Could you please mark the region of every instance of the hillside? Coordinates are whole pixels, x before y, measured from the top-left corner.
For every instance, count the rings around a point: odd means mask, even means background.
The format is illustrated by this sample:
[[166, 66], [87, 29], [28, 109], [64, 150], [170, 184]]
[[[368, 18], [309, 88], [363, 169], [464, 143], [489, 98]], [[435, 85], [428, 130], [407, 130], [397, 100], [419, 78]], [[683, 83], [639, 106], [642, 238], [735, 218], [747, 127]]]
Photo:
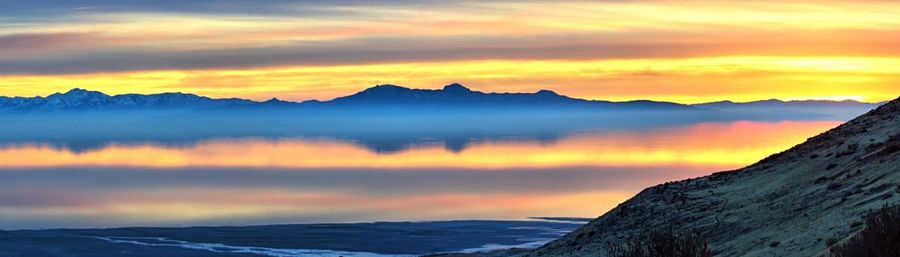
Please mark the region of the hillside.
[[788, 150], [771, 156], [757, 163], [742, 169], [717, 173], [709, 176], [664, 184], [645, 189], [634, 197], [579, 229], [526, 255], [531, 256], [606, 256], [606, 245], [621, 243], [644, 229], [670, 227], [683, 230], [696, 229], [709, 239], [710, 246], [718, 256], [819, 256], [827, 251], [826, 241], [844, 239], [861, 229], [863, 216], [870, 210], [900, 203], [900, 99], [897, 99]]

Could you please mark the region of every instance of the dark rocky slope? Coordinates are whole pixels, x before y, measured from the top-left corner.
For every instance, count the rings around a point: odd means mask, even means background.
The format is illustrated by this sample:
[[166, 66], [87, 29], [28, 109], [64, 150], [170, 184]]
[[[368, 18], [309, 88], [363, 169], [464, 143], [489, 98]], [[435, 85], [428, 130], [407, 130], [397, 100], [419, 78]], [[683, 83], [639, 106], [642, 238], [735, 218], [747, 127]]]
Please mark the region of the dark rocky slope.
[[659, 185], [649, 188], [578, 230], [525, 255], [530, 256], [605, 256], [607, 244], [619, 244], [648, 228], [696, 229], [703, 233], [717, 256], [819, 256], [827, 252], [828, 244], [845, 239], [861, 229], [864, 215], [871, 210], [900, 203], [900, 98], [811, 139], [784, 152], [773, 155], [753, 165], [737, 170], [717, 173], [704, 177]]

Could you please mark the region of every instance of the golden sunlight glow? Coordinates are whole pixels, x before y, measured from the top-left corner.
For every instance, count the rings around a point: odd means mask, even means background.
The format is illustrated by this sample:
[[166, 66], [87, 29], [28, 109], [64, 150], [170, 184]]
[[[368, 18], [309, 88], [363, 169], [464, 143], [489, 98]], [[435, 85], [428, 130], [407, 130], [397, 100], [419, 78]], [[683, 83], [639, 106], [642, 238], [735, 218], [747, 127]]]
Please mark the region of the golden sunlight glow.
[[316, 99], [327, 100], [337, 96], [347, 95], [373, 85], [391, 83], [413, 87], [436, 88], [453, 81], [459, 81], [477, 90], [505, 92], [510, 90], [507, 85], [516, 84], [514, 91], [531, 92], [547, 88], [556, 89], [558, 93], [594, 99], [625, 100], [644, 98], [659, 100], [692, 103], [720, 100], [725, 97], [735, 101], [748, 101], [775, 97], [785, 99], [848, 99], [871, 101], [884, 101], [896, 97], [896, 84], [900, 75], [900, 59], [867, 57], [718, 57], [687, 59], [648, 59], [593, 61], [472, 61], [435, 63], [352, 65], [313, 67], [286, 67], [244, 70], [164, 71], [46, 76], [25, 75], [1, 77], [0, 89], [8, 95], [30, 95], [39, 92], [58, 92], [78, 87], [102, 91], [111, 94], [132, 93], [189, 92], [214, 97], [246, 97], [262, 101], [274, 96], [293, 100]]
[[[252, 190], [189, 188], [174, 187], [167, 190], [167, 194], [139, 191], [115, 191], [115, 197], [104, 197], [84, 206], [64, 206], [49, 208], [0, 208], [0, 214], [21, 217], [37, 217], [50, 218], [54, 216], [85, 219], [103, 217], [96, 226], [111, 226], [151, 224], [172, 224], [234, 219], [254, 219], [294, 215], [342, 217], [346, 215], [367, 214], [356, 221], [417, 220], [449, 220], [476, 217], [483, 219], [520, 219], [530, 216], [546, 216], [563, 215], [567, 217], [588, 217], [607, 211], [631, 196], [631, 193], [609, 191], [557, 194], [492, 194], [474, 193], [393, 195], [385, 196], [337, 193], [273, 190], [264, 188]], [[589, 207], [579, 203], [594, 202]], [[325, 219], [332, 222], [342, 220], [336, 219]]]
[[600, 2], [562, 1], [547, 3], [504, 1], [404, 6], [345, 6], [282, 3], [278, 9], [288, 12], [306, 10], [319, 15], [271, 15], [253, 12], [218, 15], [209, 13], [136, 11], [132, 12], [80, 11], [51, 19], [12, 24], [0, 28], [0, 37], [37, 37], [36, 43], [0, 47], [0, 95], [16, 96], [46, 95], [76, 87], [98, 90], [112, 94], [180, 91], [218, 97], [241, 97], [261, 100], [276, 97], [289, 100], [328, 99], [352, 93], [375, 84], [392, 84], [433, 89], [457, 81], [482, 91], [523, 92], [548, 89], [579, 98], [618, 100], [646, 99], [692, 103], [722, 100], [747, 101], [766, 99], [850, 99], [874, 102], [896, 98], [900, 87], [900, 53], [897, 49], [900, 20], [900, 3], [879, 1], [820, 1], [813, 4], [800, 1], [762, 1], [713, 4], [695, 1]]

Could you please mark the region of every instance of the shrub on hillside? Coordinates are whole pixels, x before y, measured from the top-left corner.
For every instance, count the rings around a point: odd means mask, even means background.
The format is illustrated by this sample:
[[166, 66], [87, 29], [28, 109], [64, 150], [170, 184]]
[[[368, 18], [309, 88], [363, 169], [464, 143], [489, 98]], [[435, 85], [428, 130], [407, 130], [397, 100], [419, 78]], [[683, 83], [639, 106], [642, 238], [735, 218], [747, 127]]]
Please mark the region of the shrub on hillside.
[[894, 206], [892, 207], [885, 207], [869, 215], [866, 219], [865, 224], [865, 228], [842, 244], [835, 245], [831, 250], [831, 257], [847, 257], [900, 256], [900, 206]]
[[607, 250], [608, 255], [612, 257], [708, 257], [712, 255], [707, 242], [696, 232], [685, 233], [681, 234], [672, 229], [657, 231], [652, 230], [637, 238], [623, 245], [608, 245]]

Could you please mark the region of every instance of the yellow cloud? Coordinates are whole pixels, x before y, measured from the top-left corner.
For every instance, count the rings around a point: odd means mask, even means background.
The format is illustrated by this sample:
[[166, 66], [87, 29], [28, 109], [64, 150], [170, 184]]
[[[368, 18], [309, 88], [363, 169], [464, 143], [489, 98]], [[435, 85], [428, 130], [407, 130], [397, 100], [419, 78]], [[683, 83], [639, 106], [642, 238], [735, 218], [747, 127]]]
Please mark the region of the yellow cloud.
[[[408, 7], [324, 7], [341, 11], [341, 15], [299, 15], [164, 13], [154, 12], [134, 13], [96, 12], [8, 25], [0, 29], [0, 36], [27, 33], [82, 33], [87, 38], [48, 50], [0, 49], [0, 62], [27, 63], [39, 69], [45, 60], [63, 60], [60, 68], [55, 66], [44, 73], [81, 65], [88, 68], [80, 74], [0, 75], [0, 95], [44, 95], [78, 86], [114, 94], [180, 91], [219, 97], [243, 97], [261, 100], [272, 97], [296, 100], [334, 98], [383, 82], [432, 89], [451, 82], [462, 82], [482, 91], [533, 91], [544, 88], [581, 98], [618, 100], [651, 99], [691, 103], [727, 99], [743, 101], [773, 98], [794, 99], [837, 99], [848, 98], [879, 101], [896, 97], [900, 58], [895, 35], [900, 27], [900, 3], [827, 1], [814, 4], [786, 1], [731, 2], [720, 4], [690, 1], [620, 2], [562, 2], [544, 3], [503, 1]], [[128, 68], [136, 71], [116, 72], [88, 69], [102, 64], [105, 59], [88, 59], [96, 62], [70, 65], [63, 61], [87, 55], [105, 55], [131, 51], [122, 58], [140, 58], [142, 53], [177, 56], [198, 51], [192, 58], [231, 53], [232, 48], [236, 58], [210, 59], [211, 67], [166, 68], [194, 60], [188, 57], [147, 61], [155, 65]], [[303, 62], [306, 55], [297, 55], [298, 63], [285, 60], [269, 63], [262, 61], [235, 68], [227, 60], [256, 57], [237, 55], [244, 49], [284, 46], [298, 47], [282, 51], [302, 50], [306, 43], [319, 47], [346, 44], [341, 48], [329, 49], [323, 62]], [[365, 57], [339, 51], [365, 48], [370, 39], [389, 39]], [[426, 46], [413, 51], [391, 43], [413, 41]], [[498, 54], [511, 48], [520, 52]], [[264, 50], [261, 59], [273, 57]], [[29, 73], [21, 70], [8, 73]]]
[[317, 99], [325, 100], [356, 92], [372, 85], [390, 83], [414, 87], [437, 88], [451, 82], [462, 82], [478, 90], [507, 92], [512, 91], [532, 92], [541, 89], [552, 89], [564, 94], [591, 99], [628, 100], [645, 98], [690, 103], [728, 99], [742, 101], [764, 99], [775, 97], [786, 99], [839, 98], [844, 96], [869, 101], [883, 101], [897, 96], [896, 78], [900, 73], [900, 58], [844, 57], [734, 56], [726, 57], [675, 59], [651, 59], [564, 61], [520, 61], [498, 60], [391, 64], [282, 67], [236, 70], [153, 71], [66, 75], [28, 75], [0, 77], [0, 89], [7, 95], [41, 95], [77, 87], [99, 90], [110, 94], [129, 93], [189, 92], [215, 97], [245, 97], [260, 100], [276, 97], [294, 100]]

